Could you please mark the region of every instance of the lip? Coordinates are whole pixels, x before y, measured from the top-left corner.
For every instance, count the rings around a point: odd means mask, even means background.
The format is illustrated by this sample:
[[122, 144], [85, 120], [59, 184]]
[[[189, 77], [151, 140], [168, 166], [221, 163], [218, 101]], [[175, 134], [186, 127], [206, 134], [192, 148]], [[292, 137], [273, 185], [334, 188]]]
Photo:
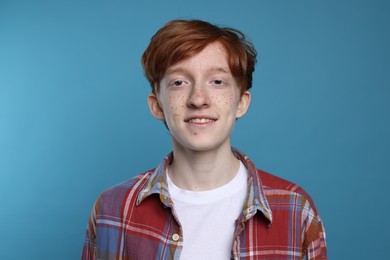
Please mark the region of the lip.
[[187, 123], [199, 125], [204, 125], [216, 122], [217, 120], [217, 118], [211, 116], [203, 115], [195, 115], [193, 116], [188, 117], [183, 120]]

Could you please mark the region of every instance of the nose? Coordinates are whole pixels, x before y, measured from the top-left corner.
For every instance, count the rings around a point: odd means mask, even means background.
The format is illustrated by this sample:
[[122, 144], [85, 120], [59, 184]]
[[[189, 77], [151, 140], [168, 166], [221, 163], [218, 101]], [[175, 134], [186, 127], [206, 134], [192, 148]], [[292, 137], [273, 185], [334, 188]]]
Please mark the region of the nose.
[[210, 103], [210, 99], [207, 90], [204, 86], [198, 85], [194, 85], [187, 100], [187, 104], [189, 107], [198, 108], [208, 107]]

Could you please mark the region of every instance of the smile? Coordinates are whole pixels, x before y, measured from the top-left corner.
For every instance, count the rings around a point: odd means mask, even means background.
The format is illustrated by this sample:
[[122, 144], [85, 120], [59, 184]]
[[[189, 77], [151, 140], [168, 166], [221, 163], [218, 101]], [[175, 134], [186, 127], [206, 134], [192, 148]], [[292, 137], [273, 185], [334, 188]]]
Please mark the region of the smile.
[[215, 122], [216, 121], [215, 119], [207, 118], [192, 118], [188, 120], [187, 121], [187, 122], [192, 123], [204, 124], [205, 123]]

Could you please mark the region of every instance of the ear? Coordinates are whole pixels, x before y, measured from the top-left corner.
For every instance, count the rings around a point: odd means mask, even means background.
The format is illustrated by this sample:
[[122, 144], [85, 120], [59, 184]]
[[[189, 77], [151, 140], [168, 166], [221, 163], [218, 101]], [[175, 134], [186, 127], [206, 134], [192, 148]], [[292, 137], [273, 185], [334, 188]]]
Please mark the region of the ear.
[[251, 95], [249, 91], [245, 91], [240, 98], [240, 100], [237, 109], [236, 115], [236, 119], [240, 118], [245, 115], [249, 107], [251, 99]]
[[152, 93], [148, 95], [148, 103], [150, 111], [153, 116], [159, 120], [165, 120], [164, 114], [157, 97], [156, 94]]

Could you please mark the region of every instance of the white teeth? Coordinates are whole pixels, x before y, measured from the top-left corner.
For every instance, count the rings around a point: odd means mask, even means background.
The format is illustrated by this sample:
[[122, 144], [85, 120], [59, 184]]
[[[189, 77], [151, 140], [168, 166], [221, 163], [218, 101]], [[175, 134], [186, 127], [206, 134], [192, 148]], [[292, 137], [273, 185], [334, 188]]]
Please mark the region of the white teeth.
[[194, 119], [190, 119], [189, 122], [194, 123], [206, 123], [214, 121], [212, 119], [204, 118], [192, 118]]

